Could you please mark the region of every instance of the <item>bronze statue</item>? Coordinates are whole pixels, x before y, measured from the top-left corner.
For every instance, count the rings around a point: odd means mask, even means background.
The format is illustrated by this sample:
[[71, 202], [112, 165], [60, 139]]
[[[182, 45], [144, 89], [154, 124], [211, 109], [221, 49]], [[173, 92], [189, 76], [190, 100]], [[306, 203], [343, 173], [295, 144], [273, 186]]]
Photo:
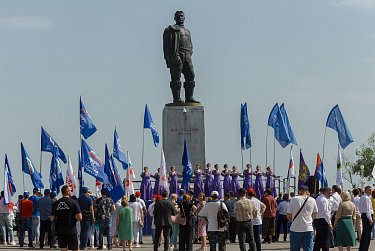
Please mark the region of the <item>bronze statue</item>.
[[193, 49], [190, 32], [184, 25], [185, 16], [183, 11], [176, 11], [174, 18], [177, 24], [168, 26], [164, 31], [163, 36], [163, 46], [164, 56], [167, 66], [170, 70], [171, 79], [170, 86], [173, 96], [173, 103], [185, 103], [180, 97], [181, 82], [180, 79], [183, 72], [185, 80], [184, 86], [185, 92], [185, 102], [196, 103], [200, 103], [193, 98], [195, 83], [194, 79], [195, 77], [191, 58], [193, 51]]

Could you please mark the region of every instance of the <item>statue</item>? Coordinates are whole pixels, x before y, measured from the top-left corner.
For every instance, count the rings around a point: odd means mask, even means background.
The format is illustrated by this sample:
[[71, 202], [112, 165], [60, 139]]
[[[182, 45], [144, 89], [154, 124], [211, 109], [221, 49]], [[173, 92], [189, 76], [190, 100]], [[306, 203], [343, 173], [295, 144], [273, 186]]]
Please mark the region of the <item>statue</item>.
[[173, 103], [178, 104], [183, 104], [184, 102], [180, 97], [181, 83], [180, 79], [183, 72], [185, 80], [184, 86], [185, 92], [185, 102], [190, 103], [200, 103], [193, 98], [195, 83], [194, 79], [195, 77], [191, 58], [193, 51], [193, 49], [190, 32], [184, 25], [185, 16], [183, 11], [176, 11], [174, 18], [177, 24], [168, 26], [164, 31], [163, 36], [163, 51], [167, 66], [170, 70], [171, 79], [170, 86], [173, 96]]

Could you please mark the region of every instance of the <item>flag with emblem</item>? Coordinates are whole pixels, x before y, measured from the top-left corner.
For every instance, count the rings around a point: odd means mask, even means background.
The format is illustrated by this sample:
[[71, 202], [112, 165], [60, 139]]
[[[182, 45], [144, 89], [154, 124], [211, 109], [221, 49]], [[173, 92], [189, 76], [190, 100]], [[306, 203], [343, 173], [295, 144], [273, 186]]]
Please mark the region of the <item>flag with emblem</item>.
[[300, 161], [299, 170], [298, 183], [298, 187], [299, 187], [303, 185], [308, 185], [309, 178], [310, 176], [310, 172], [307, 165], [304, 160], [304, 158], [302, 154], [302, 150], [300, 150]]
[[12, 176], [8, 160], [7, 155], [5, 155], [5, 159], [4, 176], [4, 190], [3, 188], [4, 194], [4, 205], [10, 203], [13, 195], [15, 194], [16, 190], [16, 189]]
[[30, 175], [33, 186], [38, 189], [44, 188], [43, 182], [42, 179], [42, 175], [35, 169], [34, 165], [31, 160], [22, 143], [21, 144], [21, 151], [22, 167], [22, 171], [27, 174]]

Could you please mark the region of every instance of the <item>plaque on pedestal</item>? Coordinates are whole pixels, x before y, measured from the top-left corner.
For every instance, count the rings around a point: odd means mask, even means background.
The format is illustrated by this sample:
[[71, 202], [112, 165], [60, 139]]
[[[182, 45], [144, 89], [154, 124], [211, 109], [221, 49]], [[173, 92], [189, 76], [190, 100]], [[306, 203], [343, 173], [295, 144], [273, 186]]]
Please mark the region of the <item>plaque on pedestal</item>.
[[193, 169], [197, 163], [204, 167], [205, 163], [205, 141], [204, 118], [204, 107], [198, 103], [192, 106], [186, 105], [172, 106], [174, 105], [166, 105], [163, 111], [163, 146], [167, 167], [168, 168], [173, 165], [175, 165], [178, 172], [182, 172], [182, 160], [184, 140], [186, 140]]

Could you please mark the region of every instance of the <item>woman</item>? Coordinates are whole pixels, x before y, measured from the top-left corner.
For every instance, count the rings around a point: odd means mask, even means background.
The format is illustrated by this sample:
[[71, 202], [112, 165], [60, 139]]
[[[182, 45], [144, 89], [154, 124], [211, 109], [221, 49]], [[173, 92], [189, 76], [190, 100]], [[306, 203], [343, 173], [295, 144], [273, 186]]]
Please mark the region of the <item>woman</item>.
[[[178, 238], [179, 230], [179, 224], [175, 223], [172, 223], [172, 230], [171, 234], [170, 249], [172, 250], [177, 249]], [[176, 211], [178, 210], [177, 199], [178, 198], [176, 193], [172, 193], [170, 196], [170, 200], [175, 207]]]
[[133, 211], [132, 218], [133, 225], [134, 243], [134, 247], [139, 248], [137, 247], [141, 247], [139, 244], [139, 231], [143, 226], [143, 221], [142, 223], [143, 216], [143, 212], [142, 207], [140, 203], [136, 201], [136, 197], [133, 193], [129, 198], [129, 207], [131, 207]]
[[[201, 239], [201, 248], [196, 251], [206, 251], [207, 249], [206, 244], [207, 232], [206, 234], [207, 223], [206, 219], [202, 218], [199, 218], [198, 221], [197, 237]], [[197, 214], [199, 213], [206, 204], [205, 198], [205, 194], [204, 193], [200, 193], [198, 197], [199, 202], [197, 206]]]
[[240, 188], [238, 180], [239, 172], [238, 174], [237, 169], [235, 165], [234, 167], [233, 165], [232, 170], [231, 174], [230, 174], [232, 178], [231, 183], [231, 188], [233, 193], [235, 197], [238, 197], [238, 192]]
[[263, 179], [262, 181], [263, 171], [262, 173], [261, 168], [258, 164], [256, 167], [256, 171], [252, 174], [256, 176], [256, 177], [254, 186], [257, 198], [260, 199], [263, 197], [264, 192]]
[[194, 197], [197, 198], [200, 193], [204, 192], [204, 186], [203, 182], [201, 166], [198, 163], [194, 172], [195, 177], [194, 186]]
[[180, 176], [182, 175], [176, 172], [176, 168], [175, 166], [171, 166], [169, 174], [169, 190], [170, 194], [175, 193], [177, 193], [178, 189], [178, 177], [182, 177]]
[[140, 185], [141, 198], [145, 201], [153, 200], [152, 199], [152, 189], [151, 180], [151, 176], [149, 172], [149, 169], [146, 165], [144, 168], [144, 172], [140, 175], [142, 178], [141, 187]]
[[[371, 200], [373, 209], [375, 210], [375, 190], [373, 190], [372, 193]], [[375, 224], [373, 224], [372, 235], [372, 239], [374, 239], [375, 237]]]
[[204, 191], [206, 196], [210, 196], [212, 191], [211, 184], [212, 186], [212, 172], [210, 168], [211, 168], [211, 164], [207, 162], [206, 169], [203, 173], [204, 177], [205, 175]]
[[111, 213], [111, 222], [114, 224], [111, 224], [110, 234], [112, 239], [113, 246], [118, 247], [119, 247], [118, 243], [118, 239], [115, 234], [117, 232], [116, 229], [117, 225], [113, 223], [115, 223], [117, 221], [118, 217], [118, 213], [121, 208], [122, 208], [122, 205], [119, 200], [118, 202], [114, 203], [116, 210], [112, 212]]
[[271, 166], [268, 166], [266, 169], [266, 188], [270, 188], [273, 193], [274, 198], [275, 197], [277, 196], [276, 189], [275, 185], [274, 178], [279, 178], [279, 176], [275, 176], [272, 171], [271, 168]]
[[156, 175], [151, 175], [151, 177], [155, 179], [153, 194], [156, 195], [161, 195], [162, 189], [163, 188], [159, 187], [160, 181], [160, 168], [158, 168], [157, 171], [158, 172], [154, 174]]
[[127, 202], [126, 200], [122, 200], [121, 202], [122, 208], [119, 209], [117, 217], [117, 225], [116, 223], [117, 228], [118, 238], [120, 241], [122, 245], [123, 250], [126, 250], [126, 246], [128, 246], [130, 251], [132, 250], [133, 230], [133, 222], [132, 217], [133, 213], [133, 209], [129, 207]]
[[219, 165], [217, 164], [215, 164], [214, 167], [214, 169], [212, 173], [214, 177], [213, 179], [212, 186], [212, 191], [218, 191], [219, 193], [219, 197], [220, 199], [223, 198], [222, 195], [222, 189], [221, 182], [220, 177], [221, 179], [221, 173], [219, 169]]
[[224, 178], [223, 183], [224, 194], [229, 194], [229, 193], [231, 190], [231, 186], [230, 173], [228, 169], [228, 165], [226, 164], [224, 164], [224, 168], [222, 172], [221, 171], [221, 176], [225, 177]]
[[190, 201], [190, 195], [186, 194], [183, 195], [183, 200], [179, 205], [179, 209], [183, 216], [186, 220], [186, 224], [184, 225], [179, 225], [179, 251], [189, 251], [192, 249], [193, 241], [194, 216], [195, 210], [196, 212], [196, 208]]
[[351, 247], [356, 245], [356, 236], [354, 226], [356, 215], [356, 209], [355, 204], [350, 201], [351, 197], [349, 192], [342, 192], [341, 195], [342, 201], [339, 205], [334, 224], [336, 231], [335, 245], [338, 246], [339, 251], [343, 251], [343, 246], [346, 246], [346, 250], [350, 251]]
[[248, 189], [253, 187], [252, 180], [252, 165], [247, 163], [246, 168], [243, 172], [244, 181], [243, 182], [243, 188], [247, 191]]

